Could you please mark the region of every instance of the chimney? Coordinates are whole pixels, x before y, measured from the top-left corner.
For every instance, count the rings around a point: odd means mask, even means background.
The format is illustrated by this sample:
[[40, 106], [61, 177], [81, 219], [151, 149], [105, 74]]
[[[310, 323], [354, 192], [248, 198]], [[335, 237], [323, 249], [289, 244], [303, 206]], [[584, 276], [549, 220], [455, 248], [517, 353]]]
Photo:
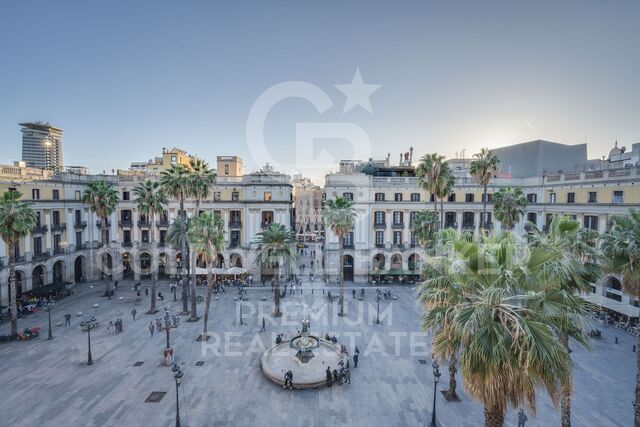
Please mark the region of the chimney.
[[410, 149], [409, 154], [410, 152], [409, 159], [409, 166], [412, 166], [413, 149], [413, 148], [414, 147], [410, 147]]
[[400, 157], [399, 166], [402, 166], [403, 160], [403, 153], [400, 153]]

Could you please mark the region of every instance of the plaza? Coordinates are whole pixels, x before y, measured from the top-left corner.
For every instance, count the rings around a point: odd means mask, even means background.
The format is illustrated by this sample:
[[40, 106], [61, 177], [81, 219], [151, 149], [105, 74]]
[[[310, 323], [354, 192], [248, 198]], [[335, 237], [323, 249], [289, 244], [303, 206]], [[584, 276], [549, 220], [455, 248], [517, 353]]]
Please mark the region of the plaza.
[[[195, 340], [202, 331], [202, 320], [190, 323], [184, 315], [170, 337], [176, 360], [184, 373], [180, 394], [180, 413], [183, 426], [425, 426], [430, 422], [434, 387], [430, 353], [431, 337], [420, 332], [421, 307], [415, 302], [415, 289], [408, 286], [386, 287], [396, 299], [380, 301], [381, 324], [376, 324], [377, 310], [374, 287], [349, 282], [345, 290], [346, 318], [337, 317], [338, 302], [327, 303], [326, 291], [339, 292], [318, 281], [304, 283], [296, 295], [286, 295], [281, 304], [283, 316], [274, 320], [269, 314], [274, 297], [269, 286], [248, 288], [243, 306], [243, 326], [240, 322], [236, 288], [229, 288], [211, 303], [209, 323], [210, 340], [205, 344]], [[53, 340], [47, 341], [47, 312], [43, 312], [20, 319], [18, 327], [41, 326], [40, 336], [30, 341], [0, 344], [0, 357], [3, 367], [0, 382], [4, 391], [0, 406], [2, 425], [83, 426], [175, 426], [175, 382], [170, 368], [163, 363], [162, 352], [165, 346], [165, 332], [157, 332], [151, 338], [147, 325], [163, 314], [145, 315], [150, 299], [144, 296], [135, 321], [131, 318], [133, 282], [121, 283], [114, 299], [103, 298], [104, 282], [77, 284], [74, 295], [59, 301], [52, 310]], [[592, 351], [571, 345], [575, 376], [572, 415], [575, 426], [632, 426], [635, 355], [632, 349], [635, 339], [618, 330], [600, 326], [603, 339], [592, 340]], [[264, 349], [272, 345], [278, 332], [288, 339], [295, 335], [304, 314], [310, 314], [312, 334], [334, 333], [353, 355], [354, 344], [362, 350], [357, 369], [352, 369], [351, 384], [316, 389], [286, 391], [270, 382], [261, 372], [260, 357]], [[470, 427], [482, 425], [483, 407], [464, 393], [462, 379], [458, 373], [458, 389], [462, 402], [447, 402], [439, 392], [436, 397], [438, 425]], [[529, 414], [528, 426], [559, 425], [560, 414], [542, 391], [537, 396], [537, 415]], [[87, 337], [78, 324], [94, 315], [101, 325], [91, 332], [93, 365], [87, 366]], [[173, 314], [180, 310], [180, 301], [173, 302], [166, 281], [160, 284], [165, 300], [159, 302], [159, 308], [168, 307]], [[124, 319], [124, 332], [113, 336], [107, 334], [107, 323], [118, 318]], [[517, 408], [509, 408], [504, 425], [517, 425]], [[444, 364], [438, 389], [447, 389], [448, 371]], [[160, 402], [145, 402], [152, 392], [166, 392]], [[364, 286], [364, 300], [352, 299], [352, 287], [359, 291]], [[72, 313], [71, 326], [64, 328], [65, 313]], [[0, 333], [7, 334], [9, 323], [0, 325]], [[262, 315], [266, 321], [266, 332], [260, 333]], [[198, 316], [203, 316], [204, 303], [198, 302]]]

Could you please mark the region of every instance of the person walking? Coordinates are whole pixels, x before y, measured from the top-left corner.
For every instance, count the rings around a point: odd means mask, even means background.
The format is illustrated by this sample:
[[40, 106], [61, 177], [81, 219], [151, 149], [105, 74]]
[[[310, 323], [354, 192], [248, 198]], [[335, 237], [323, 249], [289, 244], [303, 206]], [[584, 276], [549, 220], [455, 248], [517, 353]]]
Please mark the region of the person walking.
[[132, 319], [135, 321], [136, 316], [137, 312], [136, 308], [134, 306], [131, 311]]
[[107, 327], [107, 332], [110, 337], [112, 334], [112, 330], [114, 326], [112, 321], [109, 321], [109, 323]]
[[153, 322], [150, 322], [148, 326], [148, 328], [150, 332], [150, 336], [153, 337], [154, 333], [154, 329], [155, 329]]
[[68, 313], [64, 315], [65, 321], [65, 328], [70, 325], [71, 314]]
[[144, 290], [145, 296], [148, 296], [149, 295], [149, 291], [148, 288], [144, 287], [146, 288]]
[[122, 318], [118, 318], [119, 324], [120, 333], [123, 333], [123, 322]]
[[326, 372], [327, 386], [330, 387], [332, 386], [332, 372], [330, 367], [327, 367]]
[[518, 427], [525, 427], [525, 424], [528, 419], [523, 409], [520, 409], [518, 413]]
[[353, 289], [352, 290], [352, 298], [355, 299], [356, 297], [356, 292], [355, 288]]
[[266, 328], [266, 325], [265, 318], [263, 315], [262, 320], [262, 326], [260, 332], [265, 332]]
[[358, 347], [359, 346], [355, 346], [353, 358], [354, 362], [354, 368], [357, 368], [359, 357], [360, 351]]

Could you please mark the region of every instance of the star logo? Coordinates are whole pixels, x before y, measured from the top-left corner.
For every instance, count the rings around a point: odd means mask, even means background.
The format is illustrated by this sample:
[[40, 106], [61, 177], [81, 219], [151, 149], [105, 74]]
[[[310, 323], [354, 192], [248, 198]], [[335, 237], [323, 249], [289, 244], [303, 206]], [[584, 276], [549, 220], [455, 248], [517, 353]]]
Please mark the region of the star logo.
[[341, 84], [334, 86], [346, 96], [346, 100], [343, 113], [345, 113], [358, 106], [366, 110], [370, 113], [373, 113], [369, 97], [381, 87], [381, 85], [364, 83], [362, 76], [358, 68], [357, 68], [350, 84]]

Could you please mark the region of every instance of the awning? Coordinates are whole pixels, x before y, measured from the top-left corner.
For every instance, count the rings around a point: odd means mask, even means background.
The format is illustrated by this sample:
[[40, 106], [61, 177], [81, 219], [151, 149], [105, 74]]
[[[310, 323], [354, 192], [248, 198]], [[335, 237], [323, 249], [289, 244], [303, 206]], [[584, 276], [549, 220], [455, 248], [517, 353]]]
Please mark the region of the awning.
[[[212, 274], [217, 275], [225, 274], [225, 269], [221, 268], [212, 268]], [[197, 267], [196, 270], [196, 274], [199, 275], [204, 275], [208, 274], [206, 268]]]
[[49, 294], [59, 290], [65, 287], [65, 283], [59, 282], [48, 285], [32, 289], [24, 292], [24, 293], [28, 295], [43, 296], [48, 296]]
[[225, 274], [230, 275], [239, 275], [244, 274], [248, 271], [244, 268], [235, 266], [230, 268], [225, 271]]
[[592, 304], [603, 307], [610, 310], [623, 314], [630, 317], [640, 317], [640, 308], [634, 306], [624, 302], [620, 302], [604, 296], [595, 294], [588, 294], [586, 295], [580, 295], [584, 300]]

